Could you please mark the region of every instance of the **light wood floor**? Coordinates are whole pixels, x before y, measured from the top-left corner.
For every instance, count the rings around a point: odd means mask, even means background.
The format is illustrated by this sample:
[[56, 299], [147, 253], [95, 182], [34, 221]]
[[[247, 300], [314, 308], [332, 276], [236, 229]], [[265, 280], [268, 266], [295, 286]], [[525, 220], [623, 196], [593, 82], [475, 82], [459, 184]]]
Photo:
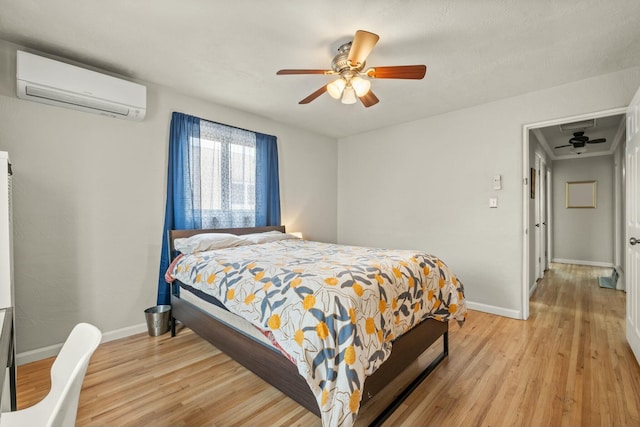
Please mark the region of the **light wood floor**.
[[[640, 369], [624, 337], [625, 293], [598, 287], [597, 276], [610, 274], [610, 269], [558, 264], [553, 264], [531, 299], [529, 321], [515, 320], [473, 311], [463, 328], [451, 323], [449, 356], [385, 423], [392, 426], [640, 426]], [[92, 358], [81, 393], [77, 424], [81, 426], [255, 426], [321, 425], [316, 417], [246, 370], [185, 328], [174, 339], [168, 334], [153, 338], [143, 334], [101, 345]], [[39, 400], [49, 389], [48, 374], [53, 358], [18, 367], [18, 407], [26, 407]]]

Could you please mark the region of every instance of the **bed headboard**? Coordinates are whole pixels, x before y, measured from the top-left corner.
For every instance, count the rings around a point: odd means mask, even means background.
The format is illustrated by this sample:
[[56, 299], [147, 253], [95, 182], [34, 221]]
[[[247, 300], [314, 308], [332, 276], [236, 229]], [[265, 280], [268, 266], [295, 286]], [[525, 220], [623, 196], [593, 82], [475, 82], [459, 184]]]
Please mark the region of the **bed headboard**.
[[238, 235], [275, 231], [285, 232], [285, 226], [281, 225], [282, 226], [272, 226], [254, 227], [238, 228], [216, 229], [199, 229], [177, 230], [168, 230], [169, 259], [173, 259], [174, 247], [174, 240], [178, 238], [187, 238], [198, 234], [213, 233], [226, 233]]

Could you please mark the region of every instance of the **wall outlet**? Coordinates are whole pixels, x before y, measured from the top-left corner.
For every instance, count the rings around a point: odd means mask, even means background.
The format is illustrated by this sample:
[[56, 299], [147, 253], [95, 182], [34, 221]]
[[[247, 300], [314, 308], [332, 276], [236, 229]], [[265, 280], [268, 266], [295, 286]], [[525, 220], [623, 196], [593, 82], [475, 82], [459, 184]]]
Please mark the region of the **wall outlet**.
[[496, 198], [490, 198], [489, 201], [489, 207], [492, 208], [497, 208], [498, 206], [498, 199]]

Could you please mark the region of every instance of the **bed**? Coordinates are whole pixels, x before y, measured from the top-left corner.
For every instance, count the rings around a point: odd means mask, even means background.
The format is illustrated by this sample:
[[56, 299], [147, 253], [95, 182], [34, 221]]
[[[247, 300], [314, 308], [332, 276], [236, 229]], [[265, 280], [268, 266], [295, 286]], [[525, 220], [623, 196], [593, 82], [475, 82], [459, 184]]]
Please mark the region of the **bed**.
[[[439, 341], [443, 348], [408, 385], [393, 393], [395, 398], [370, 424], [380, 425], [448, 354], [448, 324], [453, 318], [462, 324], [467, 314], [463, 285], [439, 258], [414, 251], [392, 251], [307, 241], [285, 233], [285, 226], [205, 230], [169, 230], [169, 249], [172, 261], [166, 276], [172, 284], [172, 336], [176, 334], [176, 323], [180, 322], [322, 419], [323, 426], [352, 426], [360, 408], [375, 397], [430, 347]], [[212, 234], [217, 234], [213, 246], [206, 246]], [[218, 239], [225, 240], [231, 238], [218, 249]], [[177, 242], [184, 253], [176, 252]]]

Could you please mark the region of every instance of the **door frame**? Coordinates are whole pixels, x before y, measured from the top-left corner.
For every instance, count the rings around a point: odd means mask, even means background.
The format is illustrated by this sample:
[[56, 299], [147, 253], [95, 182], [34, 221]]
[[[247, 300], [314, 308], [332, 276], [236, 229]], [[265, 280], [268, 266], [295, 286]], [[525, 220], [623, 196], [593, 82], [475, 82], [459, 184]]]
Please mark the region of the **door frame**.
[[534, 191], [535, 196], [534, 205], [534, 228], [532, 229], [534, 241], [534, 276], [530, 282], [530, 290], [532, 284], [534, 284], [542, 275], [540, 263], [540, 248], [542, 244], [541, 233], [540, 203], [542, 196], [540, 191], [541, 185], [540, 181], [541, 171], [542, 157], [540, 153], [536, 152], [534, 156], [535, 186]]
[[546, 209], [546, 206], [548, 202], [549, 194], [547, 191], [547, 163], [546, 159], [541, 157], [540, 162], [541, 162], [539, 175], [540, 187], [540, 197], [537, 208], [539, 209], [540, 221], [540, 249], [539, 253], [540, 261], [540, 274], [539, 278], [543, 277], [547, 268], [546, 250], [547, 248], [547, 234], [546, 232], [548, 220]]
[[530, 283], [530, 295], [535, 288], [538, 279], [542, 278], [547, 268], [547, 245], [548, 247], [547, 223], [549, 222], [547, 212], [548, 196], [547, 173], [548, 171], [546, 158], [536, 150], [535, 154], [536, 184], [535, 192], [536, 196], [534, 204], [535, 222], [537, 225], [535, 231], [535, 252], [534, 256], [535, 274], [533, 279]]
[[[614, 224], [614, 264], [616, 267], [621, 266], [625, 266], [627, 244], [626, 237], [626, 223], [625, 219], [626, 211], [626, 148], [627, 138], [623, 141], [624, 149], [620, 151], [619, 156], [614, 158], [614, 189], [616, 196], [614, 214], [617, 220]], [[621, 290], [625, 290], [625, 278], [621, 277], [617, 284], [616, 289]], [[626, 132], [627, 123], [628, 119], [625, 119], [618, 130], [618, 133]]]
[[[523, 125], [523, 146], [522, 181], [523, 185], [522, 198], [523, 222], [522, 237], [523, 235], [522, 256], [522, 272], [521, 291], [522, 305], [520, 315], [520, 319], [527, 320], [529, 316], [529, 285], [531, 282], [530, 260], [531, 254], [530, 248], [531, 238], [535, 238], [529, 229], [530, 219], [529, 211], [530, 195], [530, 184], [529, 180], [530, 166], [529, 146], [530, 148], [529, 132], [534, 129], [567, 123], [622, 114], [626, 114], [626, 107], [622, 107], [583, 114], [527, 124]], [[549, 225], [551, 223], [550, 218], [546, 218]], [[616, 215], [615, 221], [619, 220]]]
[[546, 229], [546, 249], [545, 262], [544, 267], [545, 271], [549, 269], [550, 261], [552, 258], [552, 244], [551, 246], [552, 230], [551, 214], [552, 212], [552, 202], [553, 200], [551, 196], [552, 192], [552, 170], [549, 166], [546, 169], [546, 207], [545, 218], [547, 222]]
[[529, 295], [535, 289], [537, 281], [544, 276], [544, 272], [546, 267], [545, 254], [547, 247], [546, 227], [544, 225], [547, 221], [545, 208], [547, 195], [546, 181], [547, 175], [547, 163], [542, 153], [537, 151], [534, 153], [535, 161], [536, 182], [534, 207], [533, 211], [535, 216], [534, 221], [534, 240], [535, 240], [533, 257], [535, 258], [533, 264], [535, 267], [535, 273], [529, 284]]

